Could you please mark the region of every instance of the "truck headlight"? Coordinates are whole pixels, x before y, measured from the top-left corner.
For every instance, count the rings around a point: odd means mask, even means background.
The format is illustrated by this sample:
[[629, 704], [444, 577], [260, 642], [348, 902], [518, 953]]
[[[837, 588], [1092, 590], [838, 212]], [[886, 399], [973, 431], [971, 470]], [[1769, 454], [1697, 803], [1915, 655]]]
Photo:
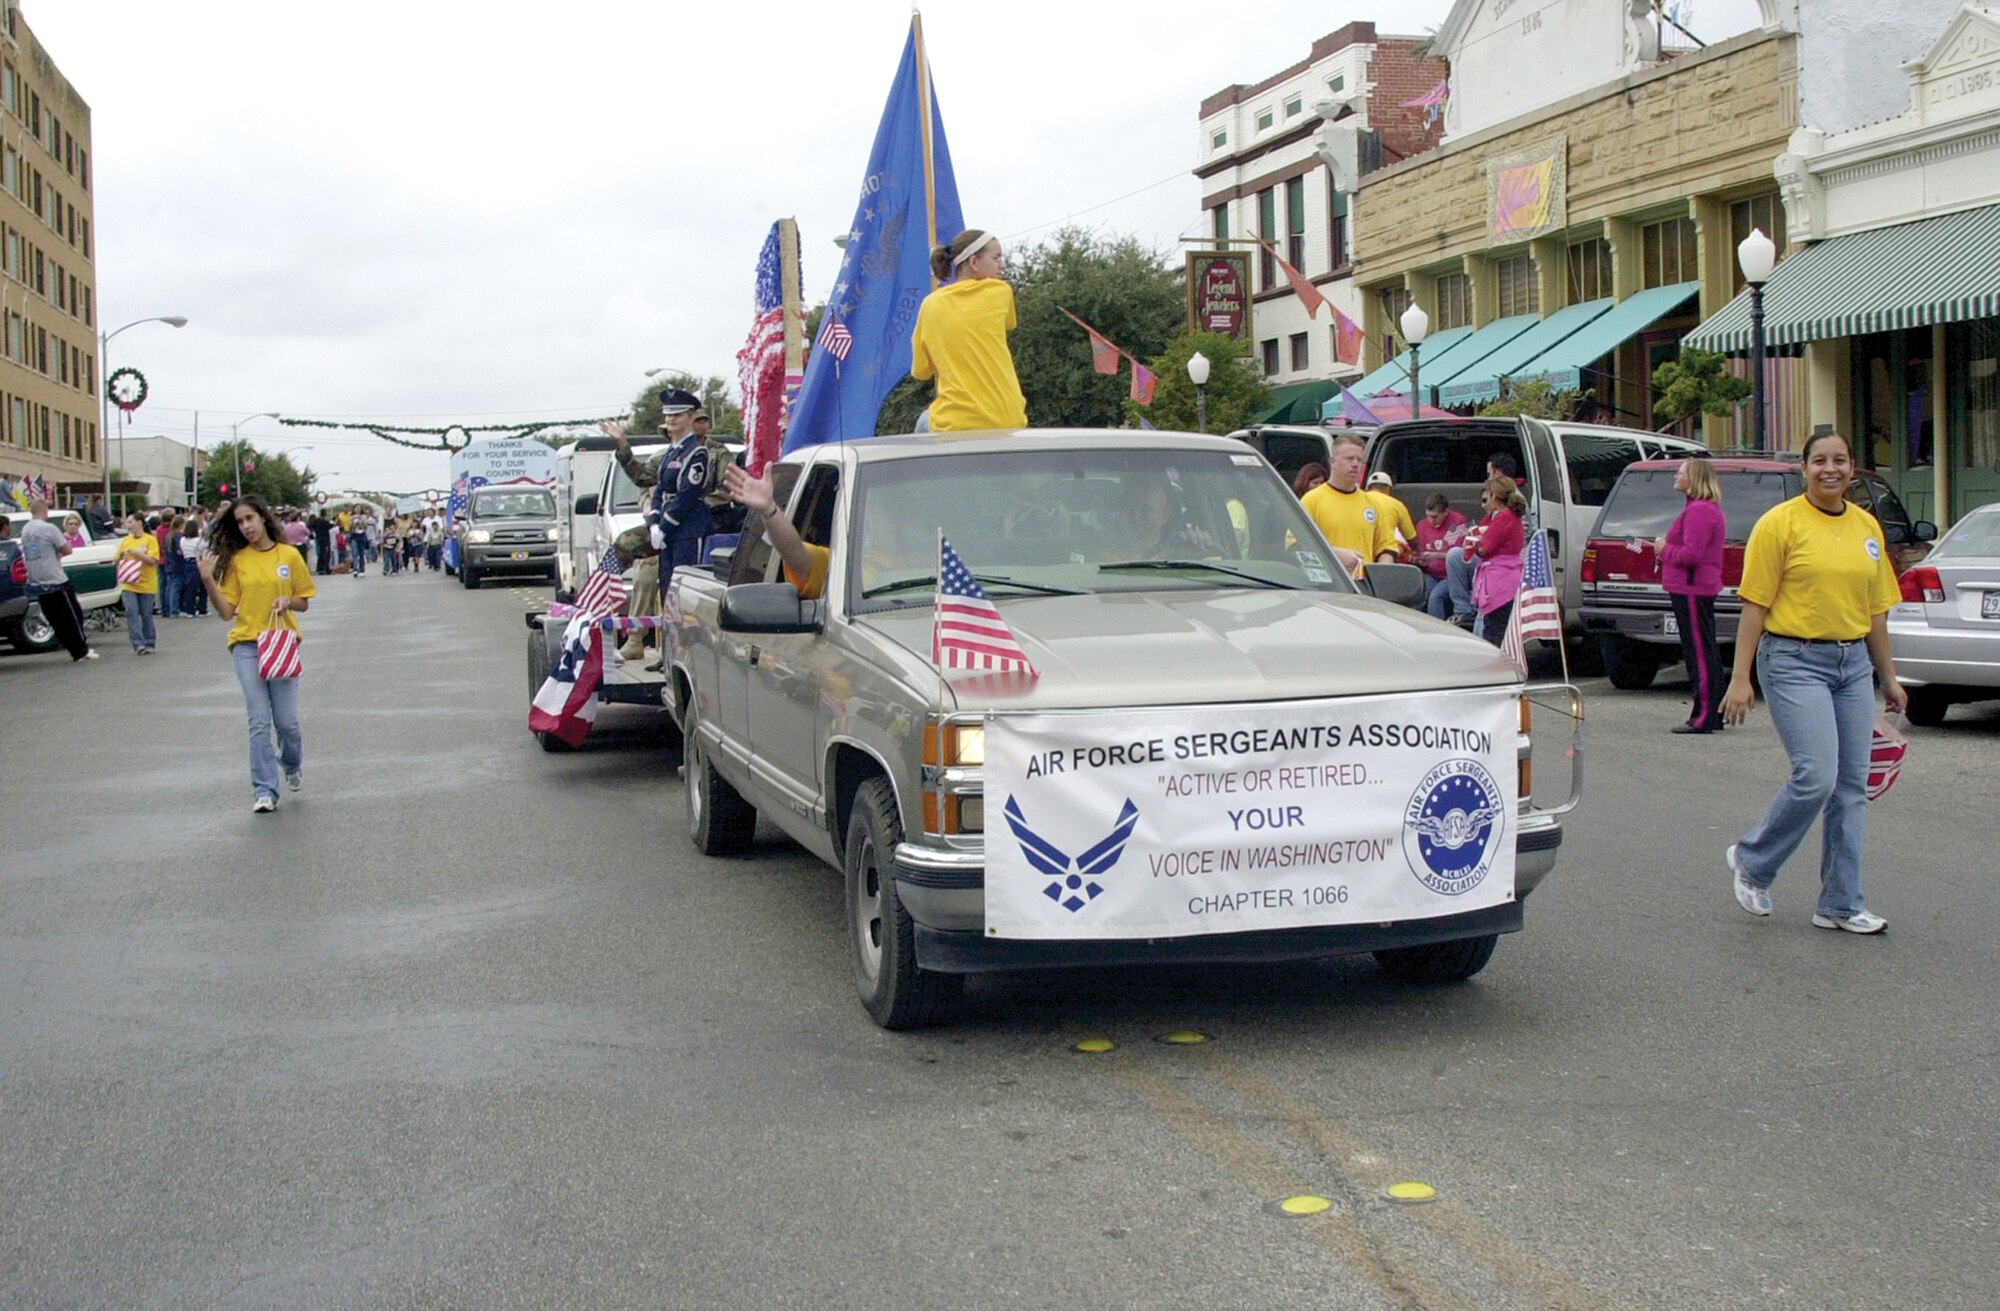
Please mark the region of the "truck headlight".
[[940, 723], [933, 722], [925, 728], [924, 759], [926, 763], [936, 765], [984, 765], [984, 724]]
[[491, 534], [490, 530], [474, 529], [467, 532], [466, 539], [469, 544], [488, 544], [491, 540]]
[[558, 540], [558, 530], [552, 527], [546, 530], [547, 540], [553, 542]]

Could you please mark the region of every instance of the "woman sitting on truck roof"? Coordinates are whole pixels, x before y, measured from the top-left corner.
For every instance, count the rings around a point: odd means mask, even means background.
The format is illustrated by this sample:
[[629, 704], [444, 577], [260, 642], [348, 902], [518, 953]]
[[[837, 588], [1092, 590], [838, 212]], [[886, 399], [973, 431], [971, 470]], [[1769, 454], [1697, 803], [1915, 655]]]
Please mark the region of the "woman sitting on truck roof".
[[1025, 404], [1006, 337], [1017, 326], [1013, 288], [1002, 277], [1004, 262], [999, 239], [982, 230], [968, 230], [931, 252], [932, 273], [942, 283], [920, 305], [912, 338], [912, 375], [920, 380], [936, 378], [936, 397], [929, 409], [931, 430], [938, 432], [1026, 427]]

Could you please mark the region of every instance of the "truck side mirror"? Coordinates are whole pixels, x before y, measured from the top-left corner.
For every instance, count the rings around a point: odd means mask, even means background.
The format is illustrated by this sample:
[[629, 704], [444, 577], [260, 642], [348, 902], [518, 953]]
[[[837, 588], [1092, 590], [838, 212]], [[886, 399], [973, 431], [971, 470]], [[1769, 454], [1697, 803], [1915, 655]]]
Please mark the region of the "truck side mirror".
[[1375, 563], [1364, 566], [1364, 581], [1370, 594], [1381, 600], [1413, 608], [1422, 608], [1429, 596], [1425, 573], [1417, 566], [1398, 563]]
[[819, 606], [802, 601], [796, 588], [788, 583], [738, 583], [724, 590], [719, 609], [718, 625], [721, 630], [730, 632], [784, 634], [817, 631]]
[[1933, 522], [1919, 519], [1912, 526], [1912, 536], [1916, 542], [1927, 543], [1936, 540], [1938, 533], [1937, 527]]
[[574, 513], [579, 516], [592, 516], [598, 513], [599, 503], [599, 497], [595, 492], [576, 497], [574, 503]]

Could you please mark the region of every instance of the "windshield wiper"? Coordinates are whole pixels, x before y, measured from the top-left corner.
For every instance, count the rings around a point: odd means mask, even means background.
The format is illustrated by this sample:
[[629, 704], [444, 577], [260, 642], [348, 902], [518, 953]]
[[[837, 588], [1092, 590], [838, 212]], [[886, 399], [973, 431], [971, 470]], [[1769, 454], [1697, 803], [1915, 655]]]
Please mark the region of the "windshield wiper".
[[[983, 587], [1004, 586], [1044, 595], [1083, 595], [1082, 589], [1061, 587], [1019, 580], [1000, 575], [974, 574], [973, 576]], [[869, 599], [922, 588], [934, 589], [936, 585], [935, 574], [896, 581], [865, 590], [862, 599]]]
[[1099, 570], [1208, 571], [1219, 573], [1264, 587], [1286, 590], [1298, 590], [1296, 585], [1268, 578], [1218, 562], [1182, 560], [1130, 560], [1098, 564]]

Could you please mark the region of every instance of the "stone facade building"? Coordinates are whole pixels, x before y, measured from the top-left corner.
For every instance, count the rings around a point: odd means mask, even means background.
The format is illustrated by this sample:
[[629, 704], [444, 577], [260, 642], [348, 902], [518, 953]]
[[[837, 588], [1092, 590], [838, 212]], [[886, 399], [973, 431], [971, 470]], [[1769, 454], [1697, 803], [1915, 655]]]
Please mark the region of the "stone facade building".
[[67, 500], [101, 479], [103, 451], [100, 447], [90, 111], [10, 1], [0, 11], [0, 202], [0, 474], [45, 477]]
[[1353, 194], [1362, 170], [1416, 156], [1434, 145], [1440, 132], [1434, 115], [1404, 106], [1442, 83], [1445, 65], [1421, 52], [1421, 38], [1377, 35], [1374, 23], [1354, 22], [1315, 41], [1305, 59], [1253, 84], [1235, 84], [1202, 101], [1196, 175], [1203, 187], [1204, 231], [1217, 247], [1252, 250], [1253, 356], [1276, 389], [1273, 413], [1297, 406], [1310, 418], [1337, 378], [1356, 378], [1359, 366], [1339, 363], [1333, 315], [1323, 311], [1311, 318], [1272, 258], [1248, 238], [1262, 234], [1350, 320], [1359, 321], [1360, 303], [1351, 283]]

